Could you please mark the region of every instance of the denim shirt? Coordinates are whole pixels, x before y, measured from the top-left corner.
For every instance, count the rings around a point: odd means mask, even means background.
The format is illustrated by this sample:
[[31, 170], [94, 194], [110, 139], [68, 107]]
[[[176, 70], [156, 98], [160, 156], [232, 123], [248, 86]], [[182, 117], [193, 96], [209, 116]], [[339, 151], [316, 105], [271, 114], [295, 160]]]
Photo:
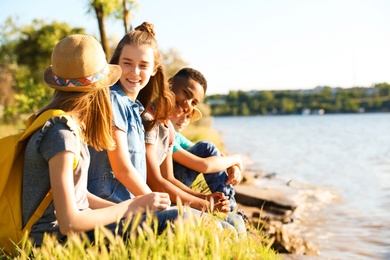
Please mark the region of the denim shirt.
[[[144, 136], [145, 132], [140, 115], [144, 110], [142, 104], [137, 100], [134, 102], [128, 98], [119, 85], [115, 85], [110, 88], [111, 96], [111, 101], [114, 118], [114, 125], [119, 129], [127, 133], [128, 149], [129, 158], [133, 165], [141, 176], [146, 183], [146, 169], [145, 146]], [[89, 170], [88, 189], [91, 193], [114, 202], [119, 202], [134, 197], [115, 177], [109, 162], [107, 151], [98, 152], [90, 147], [91, 159], [90, 169]]]

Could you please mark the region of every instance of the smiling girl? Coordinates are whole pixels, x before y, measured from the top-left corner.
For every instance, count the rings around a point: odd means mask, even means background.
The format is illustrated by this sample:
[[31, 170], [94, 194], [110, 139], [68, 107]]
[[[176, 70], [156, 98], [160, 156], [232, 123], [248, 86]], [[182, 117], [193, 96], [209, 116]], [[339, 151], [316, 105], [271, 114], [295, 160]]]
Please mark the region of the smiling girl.
[[[109, 63], [119, 65], [123, 71], [118, 82], [110, 88], [111, 103], [113, 112], [113, 136], [116, 143], [116, 148], [110, 151], [104, 150], [98, 153], [90, 146], [91, 160], [88, 179], [88, 190], [98, 196], [114, 202], [120, 202], [139, 195], [151, 193], [151, 189], [146, 185], [146, 167], [144, 133], [145, 133], [141, 118], [141, 115], [152, 100], [164, 104], [163, 108], [156, 114], [159, 119], [172, 109], [174, 97], [167, 86], [161, 60], [159, 55], [157, 43], [154, 37], [153, 25], [145, 22], [124, 36], [119, 43]], [[165, 222], [165, 215], [158, 219]]]

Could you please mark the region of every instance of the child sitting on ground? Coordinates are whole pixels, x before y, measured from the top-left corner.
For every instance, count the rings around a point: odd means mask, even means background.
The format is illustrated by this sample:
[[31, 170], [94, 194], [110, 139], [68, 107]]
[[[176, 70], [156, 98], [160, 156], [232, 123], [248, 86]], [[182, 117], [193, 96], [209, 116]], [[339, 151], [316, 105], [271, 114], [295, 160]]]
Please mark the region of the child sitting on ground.
[[[173, 124], [176, 131], [172, 157], [174, 161], [174, 172], [175, 178], [179, 180], [189, 188], [200, 173], [204, 173], [204, 178], [212, 193], [218, 191], [223, 193], [229, 197], [230, 204], [232, 212], [236, 207], [236, 202], [234, 196], [235, 192], [233, 186], [238, 184], [242, 178], [241, 172], [242, 168], [242, 163], [240, 155], [222, 156], [219, 150], [213, 143], [206, 141], [202, 141], [194, 144], [186, 138], [180, 133], [189, 123], [198, 120], [202, 117], [201, 111], [195, 108], [189, 112], [178, 115], [174, 113], [171, 115], [170, 120]], [[188, 85], [197, 80], [190, 77], [191, 73], [188, 73], [188, 77], [183, 76], [183, 69], [180, 74], [176, 74], [170, 81], [173, 91], [181, 87], [178, 85]], [[175, 77], [180, 77], [180, 80], [175, 80]]]

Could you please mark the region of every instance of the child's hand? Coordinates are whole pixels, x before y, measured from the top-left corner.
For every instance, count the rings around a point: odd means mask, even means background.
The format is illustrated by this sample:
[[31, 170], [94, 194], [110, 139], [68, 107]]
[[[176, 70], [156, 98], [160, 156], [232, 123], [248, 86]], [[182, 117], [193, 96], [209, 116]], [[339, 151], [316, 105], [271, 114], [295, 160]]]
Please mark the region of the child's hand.
[[157, 211], [169, 209], [171, 204], [169, 194], [160, 192], [153, 192], [144, 195], [138, 196], [134, 198], [129, 200], [130, 203], [128, 208], [128, 212], [129, 214], [133, 214], [140, 210], [145, 212], [147, 208], [148, 209], [152, 211]]
[[227, 198], [225, 199], [221, 199], [217, 202], [214, 205], [214, 211], [216, 210], [223, 213], [229, 213], [231, 210], [230, 202]]
[[240, 183], [242, 179], [242, 176], [240, 168], [236, 165], [233, 165], [227, 169], [228, 180], [226, 182], [227, 185], [232, 184], [232, 185], [236, 185]]
[[217, 203], [220, 200], [224, 200], [229, 198], [223, 193], [221, 192], [216, 191], [218, 192], [215, 192], [211, 194], [209, 194], [206, 196], [206, 200], [210, 201], [211, 202]]
[[230, 212], [230, 201], [229, 201], [227, 196], [226, 196], [221, 192], [215, 192], [207, 196], [207, 200], [209, 200], [211, 205], [211, 210], [214, 211], [216, 210], [220, 212], [226, 213]]

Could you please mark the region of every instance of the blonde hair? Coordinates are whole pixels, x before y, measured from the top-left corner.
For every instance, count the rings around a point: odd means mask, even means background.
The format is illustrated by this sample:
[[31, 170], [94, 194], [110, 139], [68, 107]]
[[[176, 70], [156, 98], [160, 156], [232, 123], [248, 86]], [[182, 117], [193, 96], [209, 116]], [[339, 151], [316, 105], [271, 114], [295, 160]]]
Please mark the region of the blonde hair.
[[127, 45], [133, 45], [137, 46], [142, 45], [148, 45], [153, 49], [154, 57], [154, 66], [156, 74], [150, 78], [149, 82], [146, 85], [139, 93], [137, 98], [145, 108], [148, 108], [153, 101], [154, 113], [154, 120], [150, 121], [150, 124], [145, 125], [145, 130], [148, 131], [153, 128], [156, 122], [168, 120], [175, 104], [175, 97], [169, 86], [167, 81], [163, 64], [159, 51], [157, 42], [155, 38], [155, 33], [153, 24], [145, 22], [125, 35], [118, 44], [110, 61], [111, 64], [118, 64], [120, 55], [124, 46]]
[[110, 95], [108, 87], [94, 91], [86, 92], [67, 92], [56, 90], [50, 103], [42, 109], [40, 110], [38, 114], [50, 109], [60, 109], [71, 115], [74, 120], [78, 122], [83, 131], [83, 137], [87, 143], [98, 151], [104, 150], [111, 150], [115, 148], [115, 142], [112, 136], [112, 124], [113, 118], [109, 95]]

